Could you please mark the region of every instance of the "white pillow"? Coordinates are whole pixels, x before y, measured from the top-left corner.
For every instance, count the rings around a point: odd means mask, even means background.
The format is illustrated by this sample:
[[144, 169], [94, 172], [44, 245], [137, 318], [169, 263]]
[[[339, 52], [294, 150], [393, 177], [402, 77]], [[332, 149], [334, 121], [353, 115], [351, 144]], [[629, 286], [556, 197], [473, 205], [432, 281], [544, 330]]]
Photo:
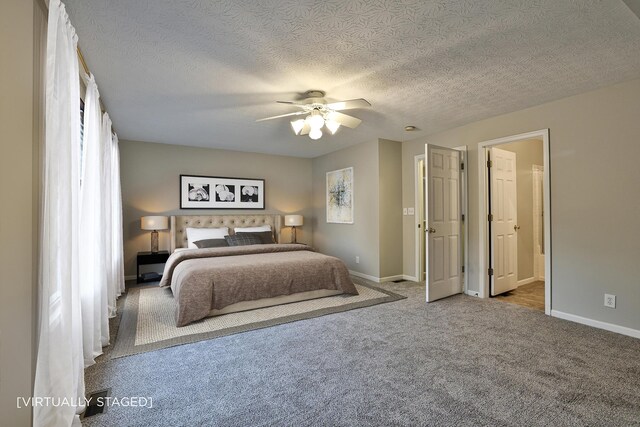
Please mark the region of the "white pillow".
[[239, 233], [258, 232], [271, 231], [271, 226], [267, 224], [267, 225], [260, 226], [256, 227], [244, 227], [234, 228], [234, 233]]
[[186, 228], [186, 231], [188, 243], [188, 248], [197, 249], [197, 246], [193, 243], [200, 240], [211, 239], [224, 239], [224, 237], [230, 233], [228, 227], [220, 227], [218, 228]]

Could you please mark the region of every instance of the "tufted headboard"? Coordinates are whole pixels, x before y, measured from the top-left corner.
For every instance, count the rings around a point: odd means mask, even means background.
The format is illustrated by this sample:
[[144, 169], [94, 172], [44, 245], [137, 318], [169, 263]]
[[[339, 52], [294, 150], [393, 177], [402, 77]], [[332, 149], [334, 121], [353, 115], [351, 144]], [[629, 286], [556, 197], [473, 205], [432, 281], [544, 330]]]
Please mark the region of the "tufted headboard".
[[187, 242], [186, 227], [201, 228], [229, 227], [229, 234], [233, 234], [233, 228], [238, 227], [248, 227], [259, 226], [267, 224], [272, 228], [276, 242], [280, 242], [280, 231], [282, 227], [282, 220], [281, 215], [183, 215], [181, 216], [170, 216], [170, 252], [173, 253], [176, 248], [187, 248]]

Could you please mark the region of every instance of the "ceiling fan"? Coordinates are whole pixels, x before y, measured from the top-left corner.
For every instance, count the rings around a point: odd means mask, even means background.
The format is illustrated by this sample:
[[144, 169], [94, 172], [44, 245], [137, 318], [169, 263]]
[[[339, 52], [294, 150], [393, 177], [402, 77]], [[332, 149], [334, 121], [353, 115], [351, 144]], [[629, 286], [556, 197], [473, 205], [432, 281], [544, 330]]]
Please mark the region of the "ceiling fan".
[[341, 125], [350, 128], [355, 128], [362, 122], [360, 119], [338, 112], [342, 110], [371, 107], [370, 103], [364, 99], [354, 99], [327, 103], [324, 97], [326, 92], [318, 90], [310, 90], [304, 93], [305, 97], [301, 102], [283, 101], [275, 101], [279, 103], [292, 105], [302, 109], [299, 111], [265, 118], [257, 120], [258, 122], [285, 117], [306, 115], [306, 117], [291, 121], [291, 125], [293, 130], [296, 135], [308, 135], [311, 139], [316, 140], [322, 137], [323, 133], [321, 128], [325, 127], [332, 135], [336, 133]]

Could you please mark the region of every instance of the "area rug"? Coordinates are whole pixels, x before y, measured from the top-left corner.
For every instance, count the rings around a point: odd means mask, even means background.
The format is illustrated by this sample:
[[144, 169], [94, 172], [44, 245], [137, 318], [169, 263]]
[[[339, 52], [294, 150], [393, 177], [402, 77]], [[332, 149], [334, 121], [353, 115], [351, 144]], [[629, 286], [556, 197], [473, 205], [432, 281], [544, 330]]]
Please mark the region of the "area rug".
[[117, 358], [165, 348], [219, 337], [311, 318], [399, 300], [405, 297], [373, 285], [364, 279], [352, 278], [360, 295], [340, 295], [287, 304], [208, 318], [180, 328], [176, 327], [174, 315], [176, 304], [170, 289], [156, 287], [136, 288], [128, 290], [123, 307], [122, 317], [114, 347], [110, 354], [110, 358]]

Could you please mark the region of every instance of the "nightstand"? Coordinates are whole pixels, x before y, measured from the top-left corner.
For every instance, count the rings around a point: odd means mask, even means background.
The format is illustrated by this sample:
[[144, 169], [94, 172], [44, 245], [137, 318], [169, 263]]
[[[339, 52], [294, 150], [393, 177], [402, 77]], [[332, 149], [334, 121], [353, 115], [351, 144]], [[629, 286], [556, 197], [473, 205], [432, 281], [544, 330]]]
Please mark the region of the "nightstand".
[[156, 253], [148, 252], [138, 252], [137, 257], [137, 283], [141, 283], [157, 281], [161, 280], [162, 274], [156, 273], [147, 273], [142, 276], [140, 274], [140, 265], [162, 264], [166, 263], [169, 257], [169, 251], [160, 251]]

